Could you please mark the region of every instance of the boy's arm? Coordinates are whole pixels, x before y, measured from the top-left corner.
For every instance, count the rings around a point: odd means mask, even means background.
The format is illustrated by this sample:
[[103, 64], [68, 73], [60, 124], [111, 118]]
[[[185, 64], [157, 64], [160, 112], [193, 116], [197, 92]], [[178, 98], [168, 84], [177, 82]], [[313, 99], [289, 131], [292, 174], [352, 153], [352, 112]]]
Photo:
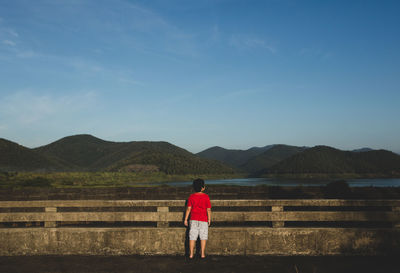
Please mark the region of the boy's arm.
[[184, 222], [185, 227], [186, 226], [188, 226], [188, 221], [187, 223], [189, 215], [191, 211], [191, 207], [188, 206], [186, 210]]
[[211, 208], [207, 208], [208, 222], [209, 227], [211, 223]]

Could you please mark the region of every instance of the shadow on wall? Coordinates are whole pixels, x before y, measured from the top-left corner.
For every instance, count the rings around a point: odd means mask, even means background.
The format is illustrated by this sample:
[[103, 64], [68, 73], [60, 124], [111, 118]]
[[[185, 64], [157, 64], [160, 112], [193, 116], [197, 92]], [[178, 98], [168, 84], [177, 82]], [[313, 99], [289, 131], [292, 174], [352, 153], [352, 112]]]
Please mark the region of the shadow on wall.
[[[393, 255], [400, 254], [400, 239], [396, 232], [388, 232], [384, 230], [379, 230], [381, 231], [364, 229], [356, 232], [364, 232], [366, 236], [353, 236], [346, 240], [340, 240], [344, 243], [339, 247], [339, 252], [344, 255], [355, 255], [353, 253], [369, 255]], [[383, 203], [381, 207], [376, 207], [381, 210], [374, 210], [377, 208], [369, 208], [363, 211], [357, 210], [357, 213], [362, 215], [361, 217], [364, 219], [366, 224], [386, 226], [389, 230], [395, 226], [389, 218], [386, 213], [391, 211], [391, 207], [385, 207]], [[356, 194], [353, 193], [352, 190], [346, 181], [342, 180], [330, 182], [324, 189], [324, 197], [328, 199], [348, 199], [357, 198]], [[374, 211], [380, 213], [385, 216], [377, 221], [372, 217]], [[351, 208], [343, 208], [347, 209], [351, 210]]]
[[[371, 231], [365, 230], [363, 231], [357, 231], [357, 237], [355, 233], [355, 235], [347, 240], [339, 247], [339, 255], [356, 255], [371, 255], [394, 256], [399, 257], [400, 253], [400, 239], [398, 233], [388, 232], [383, 230], [375, 231], [377, 230]], [[365, 233], [365, 236], [359, 236], [361, 232]]]
[[[354, 236], [352, 239], [344, 241], [345, 243], [340, 248], [340, 253], [346, 255], [351, 255], [356, 248], [358, 253], [368, 255], [368, 254], [381, 255], [395, 255], [400, 254], [400, 250], [398, 247], [400, 244], [400, 240], [399, 236], [396, 236], [397, 233], [387, 232], [385, 230], [375, 231], [364, 230], [367, 236], [361, 236], [361, 240], [359, 236]], [[329, 183], [326, 187], [325, 192], [325, 198], [336, 198], [347, 199], [354, 198], [350, 187], [344, 180]], [[396, 223], [391, 222], [391, 220], [384, 212], [392, 212], [391, 207], [386, 207], [386, 210], [381, 211], [383, 216], [379, 221], [382, 225], [387, 224], [387, 228], [395, 228]], [[358, 211], [367, 223], [376, 223], [376, 219], [372, 218], [371, 209], [366, 211]], [[375, 253], [370, 253], [372, 248]], [[371, 248], [371, 241], [373, 246]], [[385, 209], [385, 206], [381, 207]]]

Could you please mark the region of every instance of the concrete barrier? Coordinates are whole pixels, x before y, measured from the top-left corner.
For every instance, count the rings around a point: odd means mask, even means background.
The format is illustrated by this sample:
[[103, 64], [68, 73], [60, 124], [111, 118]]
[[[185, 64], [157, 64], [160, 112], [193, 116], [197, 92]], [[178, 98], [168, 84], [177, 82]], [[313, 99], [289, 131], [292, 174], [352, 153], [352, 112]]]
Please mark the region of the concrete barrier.
[[[372, 229], [313, 228], [306, 229], [297, 228], [210, 228], [207, 253], [217, 255], [370, 255], [383, 255], [400, 253], [400, 230]], [[187, 250], [186, 228], [43, 228], [27, 228], [25, 229], [0, 229], [0, 256], [31, 255], [165, 255], [184, 255]]]
[[[228, 226], [210, 227], [207, 254], [226, 255], [379, 255], [400, 253], [400, 200], [214, 200], [213, 205], [213, 224], [224, 223]], [[41, 227], [32, 228], [26, 227], [0, 228], [0, 256], [29, 255], [130, 255], [134, 254], [147, 255], [182, 255], [187, 251], [188, 241], [186, 227], [167, 227], [171, 223], [182, 223], [185, 200], [68, 200], [51, 201], [0, 201], [0, 224], [43, 223]], [[71, 224], [83, 222], [87, 224], [145, 222], [155, 223], [154, 227], [64, 227], [65, 222]], [[378, 228], [372, 227], [346, 228], [338, 227], [343, 223], [386, 223], [385, 227]], [[325, 223], [327, 227], [317, 228], [311, 226], [297, 227], [290, 226], [291, 222], [299, 223]], [[228, 227], [231, 223], [244, 225], [239, 227]], [[245, 226], [254, 222], [262, 226]], [[139, 211], [145, 207], [148, 211]]]

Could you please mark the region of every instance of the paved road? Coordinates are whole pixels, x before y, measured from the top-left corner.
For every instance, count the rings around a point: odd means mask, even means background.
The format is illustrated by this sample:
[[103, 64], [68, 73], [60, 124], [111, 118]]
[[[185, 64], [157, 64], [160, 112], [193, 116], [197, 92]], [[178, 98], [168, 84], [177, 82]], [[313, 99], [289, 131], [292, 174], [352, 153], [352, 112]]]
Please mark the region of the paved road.
[[195, 273], [199, 272], [210, 273], [233, 273], [237, 272], [244, 273], [252, 272], [271, 273], [353, 273], [361, 272], [366, 273], [396, 273], [400, 272], [398, 260], [394, 257], [290, 257], [252, 256], [248, 257], [238, 256], [223, 257], [221, 256], [209, 256], [205, 260], [197, 259], [190, 261], [183, 257], [177, 256], [117, 256], [113, 257], [93, 256], [24, 256], [20, 257], [0, 257], [0, 273], [27, 272], [31, 273], [38, 272], [44, 273], [75, 272], [79, 273], [88, 272], [112, 272], [125, 273], [129, 272], [148, 273], [152, 272], [163, 273], [173, 273], [186, 272]]

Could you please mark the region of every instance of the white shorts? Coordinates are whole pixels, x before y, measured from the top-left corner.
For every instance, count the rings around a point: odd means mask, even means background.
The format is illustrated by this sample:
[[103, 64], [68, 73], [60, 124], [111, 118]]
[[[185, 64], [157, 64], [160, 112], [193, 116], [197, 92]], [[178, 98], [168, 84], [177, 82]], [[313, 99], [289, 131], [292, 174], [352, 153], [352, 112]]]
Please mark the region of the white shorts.
[[199, 221], [195, 220], [190, 220], [190, 227], [189, 236], [189, 240], [197, 240], [198, 237], [200, 237], [200, 240], [207, 240], [208, 238], [208, 222]]

